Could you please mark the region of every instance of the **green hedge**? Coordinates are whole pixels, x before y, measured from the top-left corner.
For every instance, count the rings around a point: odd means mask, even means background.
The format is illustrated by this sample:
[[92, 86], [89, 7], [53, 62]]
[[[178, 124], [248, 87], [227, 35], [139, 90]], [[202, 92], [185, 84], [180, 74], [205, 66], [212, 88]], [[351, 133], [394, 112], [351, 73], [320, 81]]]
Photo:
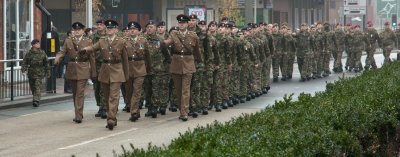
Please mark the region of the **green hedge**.
[[273, 106], [251, 115], [244, 115], [223, 124], [216, 122], [211, 125], [196, 128], [183, 134], [178, 138], [173, 140], [169, 146], [160, 147], [149, 145], [148, 149], [139, 149], [132, 147], [127, 150], [123, 147], [124, 153], [120, 157], [143, 156], [186, 156], [296, 156], [398, 156], [400, 145], [400, 111], [400, 63], [394, 63], [377, 70], [365, 72], [359, 77], [341, 79], [333, 83], [328, 83], [326, 91], [316, 93], [314, 97], [309, 94], [300, 94], [297, 101], [292, 101], [291, 96], [285, 96], [284, 100], [277, 102]]

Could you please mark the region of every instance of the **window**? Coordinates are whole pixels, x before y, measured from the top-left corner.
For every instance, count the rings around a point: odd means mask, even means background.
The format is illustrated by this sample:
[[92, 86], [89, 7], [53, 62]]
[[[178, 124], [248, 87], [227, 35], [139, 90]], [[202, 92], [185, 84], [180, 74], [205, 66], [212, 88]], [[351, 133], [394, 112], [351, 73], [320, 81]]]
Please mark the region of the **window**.
[[[32, 0], [6, 0], [5, 3], [6, 10], [5, 23], [6, 21], [5, 36], [6, 41], [5, 43], [6, 51], [5, 55], [7, 60], [12, 59], [22, 59], [25, 54], [30, 48], [30, 42], [33, 38], [32, 26], [33, 20], [33, 14], [32, 10], [33, 4]], [[15, 66], [18, 67], [21, 65], [17, 62]], [[8, 68], [12, 65], [9, 63], [6, 68]]]

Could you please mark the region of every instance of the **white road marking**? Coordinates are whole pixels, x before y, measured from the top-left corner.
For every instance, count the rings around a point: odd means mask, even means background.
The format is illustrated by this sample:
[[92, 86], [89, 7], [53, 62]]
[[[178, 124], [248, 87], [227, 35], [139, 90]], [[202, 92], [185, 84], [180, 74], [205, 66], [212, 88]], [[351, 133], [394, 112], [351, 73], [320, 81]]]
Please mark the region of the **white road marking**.
[[84, 141], [80, 143], [72, 145], [66, 147], [58, 148], [58, 149], [62, 150], [69, 149], [79, 146], [87, 144], [98, 141], [106, 139], [112, 137], [123, 134], [128, 132], [137, 130], [139, 128], [133, 128], [128, 130], [127, 130], [112, 134], [106, 136], [100, 137], [90, 140]]
[[23, 115], [20, 116], [22, 117], [29, 116], [37, 114], [46, 113], [44, 112], [49, 112], [49, 110], [45, 111], [44, 111], [32, 113]]

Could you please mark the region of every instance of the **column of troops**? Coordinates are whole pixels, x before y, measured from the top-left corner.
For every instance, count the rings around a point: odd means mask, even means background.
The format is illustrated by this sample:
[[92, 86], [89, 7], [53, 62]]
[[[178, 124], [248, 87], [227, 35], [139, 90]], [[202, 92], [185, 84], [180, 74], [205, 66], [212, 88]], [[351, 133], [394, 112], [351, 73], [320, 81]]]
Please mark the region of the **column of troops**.
[[[56, 64], [65, 55], [69, 55], [71, 59], [67, 69], [66, 76], [71, 81], [73, 93], [75, 112], [74, 122], [81, 123], [83, 118], [83, 104], [85, 84], [88, 79], [93, 79], [96, 102], [100, 109], [95, 116], [107, 119], [107, 128], [111, 130], [117, 125], [116, 115], [121, 91], [126, 105], [123, 110], [131, 114], [130, 121], [135, 122], [141, 117], [140, 110], [147, 107], [146, 117], [157, 118], [158, 115], [165, 115], [168, 110], [172, 112], [180, 112], [179, 120], [187, 121], [189, 116], [196, 118], [199, 114], [206, 115], [211, 110], [218, 112], [240, 103], [244, 103], [269, 92], [271, 82], [285, 81], [292, 79], [294, 63], [297, 58], [301, 82], [329, 76], [331, 72], [329, 63], [332, 56], [334, 60], [333, 71], [340, 73], [345, 69], [355, 72], [378, 68], [373, 57], [378, 44], [383, 50], [385, 59], [385, 64], [390, 62], [389, 56], [394, 44], [399, 45], [397, 37], [400, 37], [400, 30], [395, 34], [385, 22], [385, 30], [378, 34], [369, 21], [367, 32], [361, 33], [359, 25], [353, 26], [336, 24], [334, 31], [329, 23], [320, 23], [310, 26], [303, 23], [298, 31], [292, 31], [287, 23], [278, 24], [250, 23], [242, 29], [238, 29], [233, 22], [224, 17], [220, 23], [213, 21], [208, 24], [204, 21], [199, 21], [196, 15], [177, 15], [178, 25], [173, 27], [167, 33], [165, 22], [159, 22], [149, 21], [145, 26], [145, 31], [140, 24], [133, 21], [123, 28], [118, 36], [118, 22], [111, 20], [97, 20], [96, 25], [96, 33], [90, 36], [85, 36], [83, 32], [85, 26], [79, 22], [73, 23], [72, 28], [74, 36], [66, 39], [63, 47], [56, 57]], [[367, 50], [367, 58], [363, 67], [361, 61], [361, 55], [363, 50]], [[347, 52], [347, 61], [343, 66], [342, 61], [342, 53]]]

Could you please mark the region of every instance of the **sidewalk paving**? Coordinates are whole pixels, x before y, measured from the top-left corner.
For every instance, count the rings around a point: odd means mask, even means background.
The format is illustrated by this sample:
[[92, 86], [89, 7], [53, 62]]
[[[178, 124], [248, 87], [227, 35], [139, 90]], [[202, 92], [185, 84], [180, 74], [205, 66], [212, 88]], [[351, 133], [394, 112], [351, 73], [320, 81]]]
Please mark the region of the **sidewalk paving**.
[[[57, 78], [56, 81], [56, 93], [42, 93], [40, 104], [48, 103], [72, 99], [72, 93], [64, 93], [64, 79], [62, 78]], [[6, 109], [19, 107], [28, 106], [32, 105], [32, 96], [30, 93], [30, 95], [14, 97], [13, 101], [9, 98], [0, 99], [0, 110]], [[92, 90], [92, 88], [88, 88], [85, 90]]]

